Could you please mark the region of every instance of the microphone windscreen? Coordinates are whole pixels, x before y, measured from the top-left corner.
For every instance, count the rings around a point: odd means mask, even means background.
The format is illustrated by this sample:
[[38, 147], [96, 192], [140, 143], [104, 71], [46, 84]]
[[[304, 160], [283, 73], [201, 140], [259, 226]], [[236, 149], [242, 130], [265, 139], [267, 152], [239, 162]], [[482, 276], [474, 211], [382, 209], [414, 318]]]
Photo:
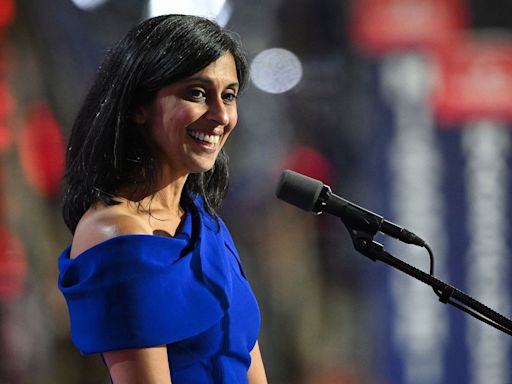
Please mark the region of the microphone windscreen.
[[317, 180], [290, 170], [285, 170], [282, 174], [279, 180], [276, 192], [276, 196], [280, 199], [288, 203], [298, 207], [306, 211], [313, 211], [316, 203], [321, 193], [324, 184]]

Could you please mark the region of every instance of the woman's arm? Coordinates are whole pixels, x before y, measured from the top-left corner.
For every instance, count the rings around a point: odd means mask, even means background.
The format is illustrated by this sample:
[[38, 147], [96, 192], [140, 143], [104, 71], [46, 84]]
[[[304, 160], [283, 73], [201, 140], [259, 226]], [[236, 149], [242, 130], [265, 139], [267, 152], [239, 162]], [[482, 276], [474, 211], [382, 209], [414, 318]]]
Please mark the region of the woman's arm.
[[268, 384], [265, 371], [258, 342], [257, 341], [251, 353], [251, 365], [248, 371], [248, 379], [250, 384]]
[[171, 384], [170, 373], [166, 345], [148, 348], [133, 349], [105, 352], [104, 357], [114, 384]]

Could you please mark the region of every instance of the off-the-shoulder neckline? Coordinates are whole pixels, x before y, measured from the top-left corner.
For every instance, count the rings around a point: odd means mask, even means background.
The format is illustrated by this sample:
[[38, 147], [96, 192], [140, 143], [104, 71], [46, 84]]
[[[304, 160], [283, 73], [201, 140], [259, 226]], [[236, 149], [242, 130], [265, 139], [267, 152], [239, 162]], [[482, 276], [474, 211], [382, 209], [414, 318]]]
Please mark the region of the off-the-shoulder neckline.
[[142, 239], [159, 242], [178, 241], [182, 241], [188, 239], [184, 236], [190, 237], [188, 236], [190, 235], [181, 233], [176, 236], [172, 237], [150, 234], [125, 234], [119, 235], [112, 237], [93, 245], [82, 252], [76, 256], [72, 258], [70, 256], [71, 244], [67, 246], [63, 252], [67, 259], [72, 261], [79, 259], [83, 255], [90, 253], [98, 249], [106, 246], [113, 242], [130, 239]]

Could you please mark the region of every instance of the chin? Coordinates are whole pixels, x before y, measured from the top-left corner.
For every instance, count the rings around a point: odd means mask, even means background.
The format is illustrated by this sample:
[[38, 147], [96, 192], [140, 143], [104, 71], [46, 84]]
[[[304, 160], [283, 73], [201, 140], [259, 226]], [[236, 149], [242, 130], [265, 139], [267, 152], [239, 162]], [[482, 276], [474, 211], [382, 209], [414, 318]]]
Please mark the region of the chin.
[[213, 168], [214, 164], [208, 164], [206, 165], [199, 165], [195, 167], [193, 167], [190, 173], [195, 173], [195, 174], [207, 172], [211, 170]]
[[188, 162], [186, 165], [190, 173], [203, 173], [211, 170], [214, 166], [217, 159], [217, 154], [214, 156], [204, 156], [190, 157]]

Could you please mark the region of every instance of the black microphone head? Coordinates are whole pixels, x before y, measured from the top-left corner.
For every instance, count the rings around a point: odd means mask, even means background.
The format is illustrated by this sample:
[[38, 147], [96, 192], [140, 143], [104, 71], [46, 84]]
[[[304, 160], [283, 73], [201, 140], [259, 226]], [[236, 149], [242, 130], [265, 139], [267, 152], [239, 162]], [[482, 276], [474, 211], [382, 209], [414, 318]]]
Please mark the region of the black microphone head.
[[319, 197], [322, 191], [324, 184], [317, 180], [290, 170], [285, 170], [282, 174], [279, 180], [276, 192], [276, 196], [280, 199], [288, 203], [296, 206], [306, 211], [313, 211]]

